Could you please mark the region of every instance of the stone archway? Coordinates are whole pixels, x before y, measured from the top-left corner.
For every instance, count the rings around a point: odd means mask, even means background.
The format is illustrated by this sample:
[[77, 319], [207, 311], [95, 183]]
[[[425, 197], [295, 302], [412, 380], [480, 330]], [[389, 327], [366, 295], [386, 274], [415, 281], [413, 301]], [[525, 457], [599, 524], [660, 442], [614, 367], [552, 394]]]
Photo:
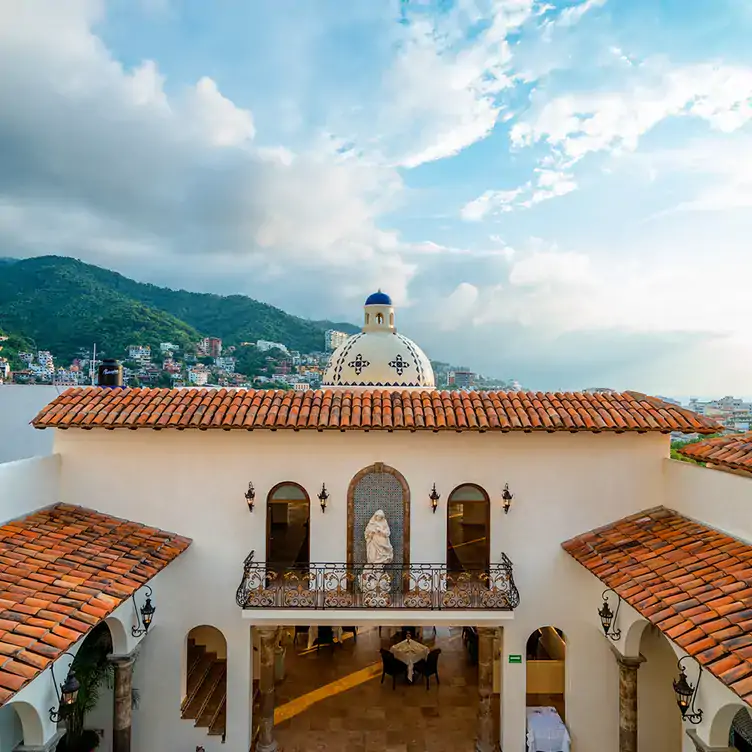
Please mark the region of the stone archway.
[[362, 537], [367, 523], [375, 511], [383, 509], [391, 530], [391, 541], [394, 548], [394, 564], [410, 564], [410, 491], [406, 480], [402, 474], [393, 467], [377, 462], [359, 471], [352, 479], [349, 485], [347, 495], [347, 564], [351, 565], [365, 562], [365, 543]]

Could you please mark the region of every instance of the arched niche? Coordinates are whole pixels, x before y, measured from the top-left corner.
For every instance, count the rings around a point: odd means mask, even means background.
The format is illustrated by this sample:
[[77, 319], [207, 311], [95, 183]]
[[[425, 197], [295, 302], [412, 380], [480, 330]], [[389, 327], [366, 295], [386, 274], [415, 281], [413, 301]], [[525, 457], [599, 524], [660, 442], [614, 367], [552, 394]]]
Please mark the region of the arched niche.
[[274, 486], [267, 496], [266, 551], [266, 560], [278, 566], [289, 567], [309, 565], [310, 559], [310, 499], [307, 492], [299, 483], [284, 481]]
[[365, 563], [366, 557], [364, 533], [366, 525], [377, 510], [383, 510], [390, 528], [395, 564], [410, 564], [410, 492], [406, 479], [398, 470], [382, 463], [375, 463], [358, 472], [349, 483], [347, 498], [347, 558], [348, 564]]
[[566, 639], [562, 630], [554, 626], [548, 625], [537, 629], [530, 634], [526, 646], [526, 703], [528, 707], [554, 707], [562, 719], [565, 720], [566, 652]]
[[44, 727], [39, 713], [35, 707], [28, 702], [12, 700], [0, 708], [0, 739], [4, 745], [3, 749], [13, 749], [22, 742], [25, 746], [44, 745]]
[[490, 499], [486, 491], [481, 486], [471, 483], [458, 485], [450, 494], [447, 501], [447, 564], [449, 571], [456, 572], [478, 570], [487, 571], [490, 564]]
[[211, 625], [196, 625], [186, 634], [183, 657], [185, 666], [182, 690], [181, 718], [200, 728], [205, 729], [212, 735], [221, 735], [226, 731], [227, 695], [227, 641], [222, 631]]

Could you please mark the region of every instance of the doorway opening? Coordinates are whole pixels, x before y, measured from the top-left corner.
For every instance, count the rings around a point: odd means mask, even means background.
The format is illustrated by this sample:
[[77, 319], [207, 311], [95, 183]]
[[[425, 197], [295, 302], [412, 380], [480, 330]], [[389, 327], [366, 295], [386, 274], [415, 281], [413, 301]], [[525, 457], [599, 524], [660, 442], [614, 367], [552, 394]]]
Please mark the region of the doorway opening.
[[298, 483], [284, 482], [271, 489], [267, 501], [267, 562], [278, 567], [294, 568], [307, 566], [310, 562], [310, 501], [307, 493]]
[[551, 626], [545, 626], [534, 631], [528, 638], [526, 652], [526, 707], [554, 707], [561, 719], [565, 721], [565, 672], [566, 644], [563, 632], [558, 628]]

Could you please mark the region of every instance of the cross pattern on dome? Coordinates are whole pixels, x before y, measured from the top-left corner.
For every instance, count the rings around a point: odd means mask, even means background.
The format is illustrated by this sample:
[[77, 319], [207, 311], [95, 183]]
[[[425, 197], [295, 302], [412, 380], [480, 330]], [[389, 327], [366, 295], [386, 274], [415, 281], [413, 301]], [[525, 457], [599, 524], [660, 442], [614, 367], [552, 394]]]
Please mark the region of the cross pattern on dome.
[[409, 368], [409, 364], [403, 359], [401, 354], [399, 354], [392, 360], [387, 364], [392, 368], [394, 368], [399, 376], [402, 376], [404, 371]]
[[362, 353], [358, 353], [353, 361], [348, 362], [349, 367], [354, 369], [356, 375], [360, 375], [362, 371], [370, 365], [370, 361], [363, 359]]

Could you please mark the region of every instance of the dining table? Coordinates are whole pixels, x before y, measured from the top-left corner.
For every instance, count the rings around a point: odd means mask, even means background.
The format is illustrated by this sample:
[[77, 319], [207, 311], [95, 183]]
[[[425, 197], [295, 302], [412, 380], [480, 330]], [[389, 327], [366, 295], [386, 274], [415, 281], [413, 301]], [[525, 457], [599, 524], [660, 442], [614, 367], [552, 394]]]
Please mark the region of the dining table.
[[393, 655], [407, 666], [407, 678], [409, 682], [413, 682], [414, 666], [418, 661], [426, 659], [430, 651], [428, 647], [419, 642], [408, 637], [408, 638], [392, 646], [390, 649]]
[[527, 722], [527, 752], [569, 752], [571, 739], [565, 724], [554, 707], [542, 706], [544, 707], [530, 707], [526, 708]]

